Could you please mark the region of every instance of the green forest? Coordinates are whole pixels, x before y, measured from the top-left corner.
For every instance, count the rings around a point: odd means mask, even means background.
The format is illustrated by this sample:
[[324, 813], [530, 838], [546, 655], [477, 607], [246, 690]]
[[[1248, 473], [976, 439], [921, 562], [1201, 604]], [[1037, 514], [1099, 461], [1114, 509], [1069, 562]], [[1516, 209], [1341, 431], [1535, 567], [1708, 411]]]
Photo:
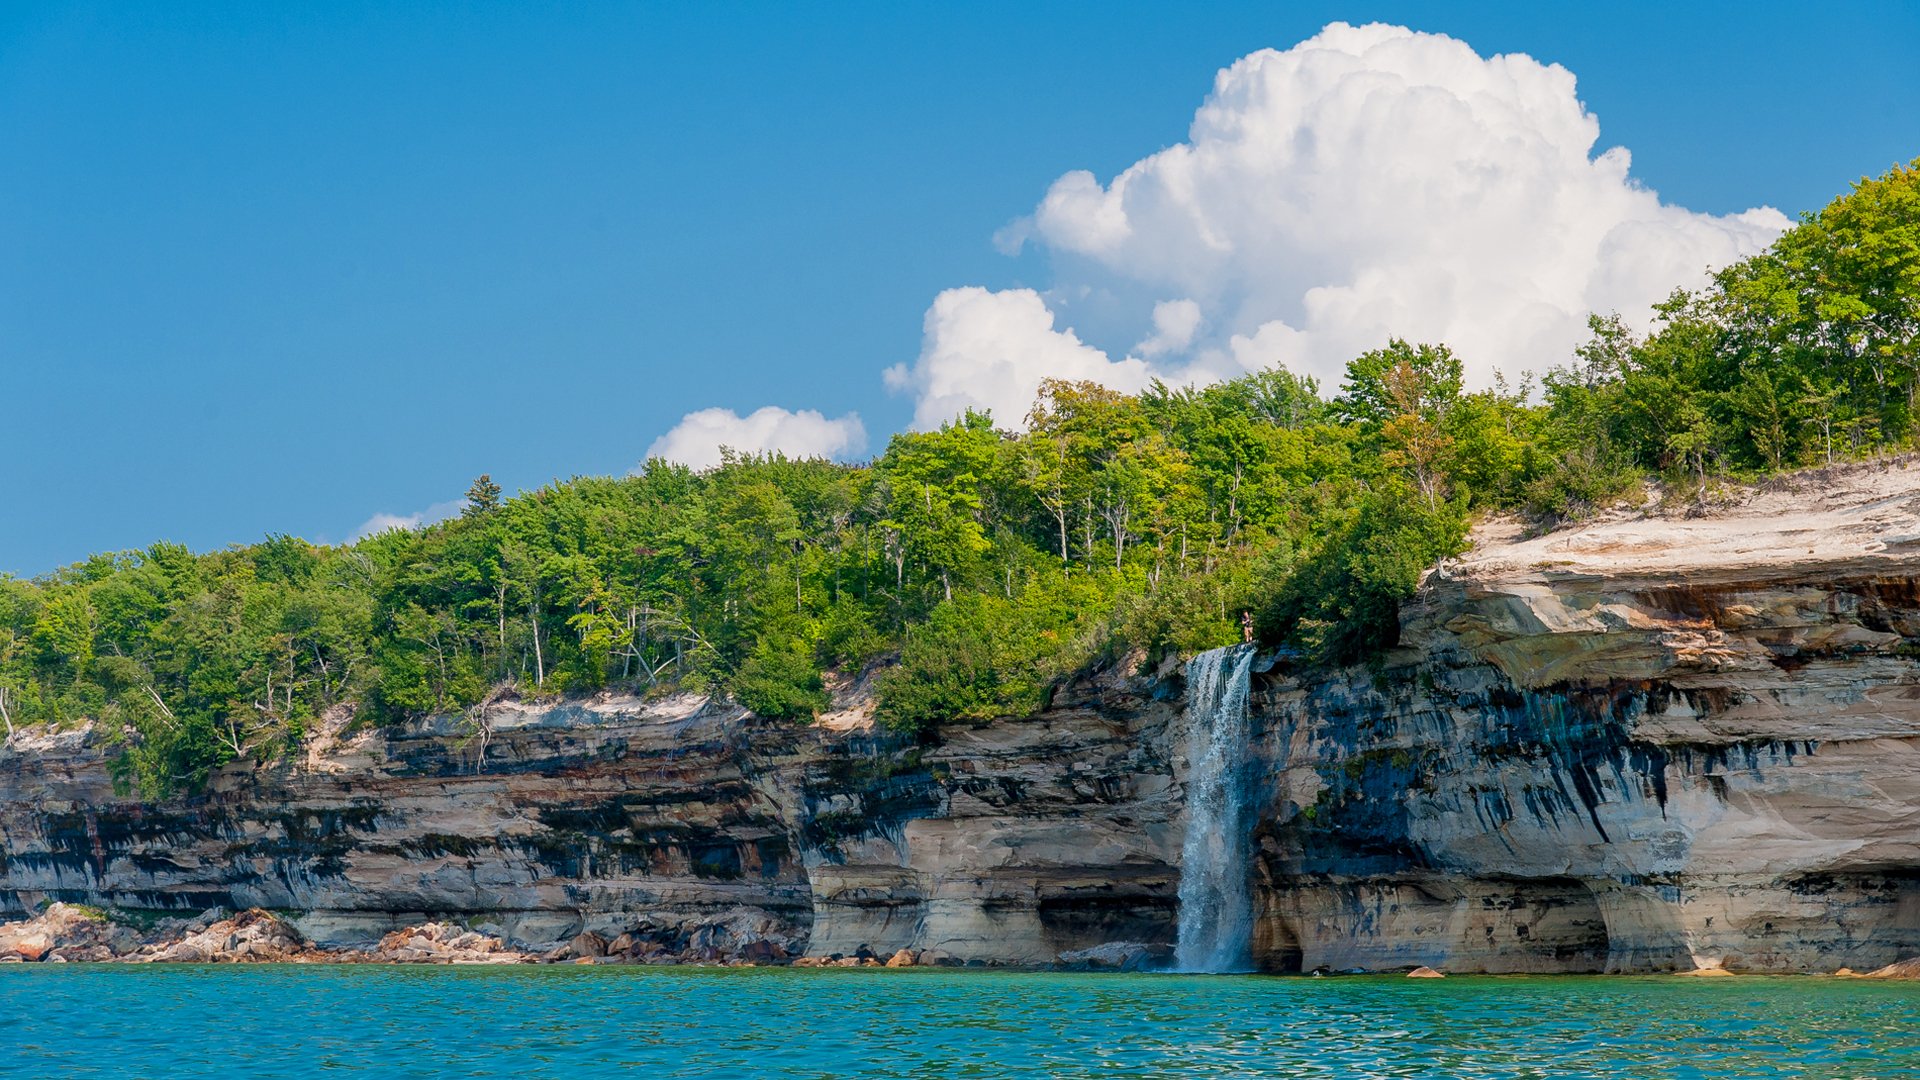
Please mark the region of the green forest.
[[172, 543], [95, 556], [34, 580], [0, 577], [0, 716], [8, 727], [92, 723], [117, 746], [120, 779], [150, 796], [194, 789], [225, 761], [283, 753], [326, 709], [351, 705], [355, 724], [384, 724], [434, 712], [482, 718], [489, 702], [609, 689], [722, 693], [765, 716], [806, 722], [827, 705], [826, 679], [875, 667], [879, 719], [906, 733], [1035, 710], [1067, 674], [1143, 651], [1151, 662], [1240, 640], [1246, 611], [1263, 643], [1290, 648], [1303, 665], [1362, 662], [1396, 641], [1399, 607], [1434, 561], [1463, 550], [1475, 514], [1513, 509], [1547, 529], [1658, 483], [1669, 499], [1707, 499], [1721, 483], [1913, 448], [1920, 425], [1920, 161], [1858, 184], [1757, 255], [1666, 301], [1644, 339], [1603, 313], [1580, 349], [1483, 391], [1463, 387], [1461, 361], [1443, 345], [1396, 341], [1352, 360], [1337, 388], [1276, 369], [1197, 389], [1156, 386], [1136, 397], [1088, 384], [1047, 383], [1019, 432], [970, 413], [935, 431], [899, 434], [867, 465], [744, 455], [703, 473], [655, 460], [630, 477], [580, 477], [506, 499], [486, 476], [475, 481], [459, 518], [328, 548], [283, 535], [200, 555]]

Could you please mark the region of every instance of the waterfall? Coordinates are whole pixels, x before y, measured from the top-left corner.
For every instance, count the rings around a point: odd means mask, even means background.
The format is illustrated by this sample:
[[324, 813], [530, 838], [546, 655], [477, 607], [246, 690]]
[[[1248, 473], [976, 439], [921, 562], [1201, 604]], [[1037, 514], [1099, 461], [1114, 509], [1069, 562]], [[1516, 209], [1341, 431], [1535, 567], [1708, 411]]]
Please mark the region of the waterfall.
[[1250, 822], [1249, 719], [1250, 669], [1255, 649], [1249, 644], [1207, 651], [1193, 658], [1186, 667], [1188, 734], [1187, 822], [1179, 888], [1179, 914], [1176, 962], [1183, 972], [1234, 972], [1251, 970]]

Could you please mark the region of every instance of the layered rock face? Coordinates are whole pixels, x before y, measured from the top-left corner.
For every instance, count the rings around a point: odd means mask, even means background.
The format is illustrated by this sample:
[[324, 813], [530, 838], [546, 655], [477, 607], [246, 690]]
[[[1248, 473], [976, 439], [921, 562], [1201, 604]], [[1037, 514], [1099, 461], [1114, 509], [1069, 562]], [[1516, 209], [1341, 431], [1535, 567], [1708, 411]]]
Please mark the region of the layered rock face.
[[866, 800], [845, 837], [809, 856], [815, 911], [812, 948], [816, 953], [851, 952], [865, 944], [884, 955], [899, 948], [934, 949], [962, 958], [1021, 964], [1052, 964], [1062, 954], [1125, 941], [1168, 952], [1173, 944], [1184, 804], [1175, 734], [1182, 715], [1171, 684], [1154, 679], [1096, 678], [1063, 689], [1053, 707], [1033, 717], [943, 732], [939, 744], [911, 751], [925, 774], [907, 777], [888, 805]]
[[1729, 969], [1759, 971], [1866, 969], [1920, 952], [1920, 543], [1920, 472], [1896, 465], [1807, 478], [1750, 496], [1747, 504], [1700, 518], [1634, 515], [1528, 541], [1498, 526], [1482, 530], [1473, 554], [1436, 572], [1404, 620], [1402, 644], [1377, 669], [1310, 678], [1269, 678], [1260, 695], [1273, 797], [1260, 831], [1264, 917], [1258, 945], [1269, 968], [1431, 965], [1449, 970], [1507, 971]]
[[[1254, 956], [1268, 970], [1434, 967], [1457, 971], [1868, 970], [1920, 952], [1920, 472], [1893, 466], [1804, 479], [1703, 517], [1634, 515], [1530, 539], [1499, 523], [1481, 529], [1473, 555], [1437, 569], [1406, 614], [1401, 644], [1372, 667], [1330, 673], [1294, 670], [1282, 655], [1261, 657], [1253, 683]], [[395, 731], [321, 732], [297, 760], [229, 766], [202, 796], [153, 805], [114, 794], [104, 749], [90, 732], [22, 733], [0, 750], [0, 909], [17, 914], [48, 900], [187, 913], [209, 907], [282, 909], [316, 945], [366, 944], [419, 922], [457, 923], [534, 952], [588, 933], [635, 956], [686, 959], [912, 954], [1024, 964], [1151, 960], [1173, 945], [1185, 815], [1186, 725], [1179, 668], [1143, 672], [1131, 661], [1063, 688], [1040, 715], [946, 729], [923, 746], [874, 732], [858, 685], [843, 690], [840, 711], [812, 728], [770, 722], [695, 697], [498, 705], [480, 719], [438, 718]]]
[[202, 796], [153, 806], [113, 794], [104, 751], [89, 731], [14, 742], [0, 761], [0, 836], [5, 845], [0, 897], [15, 912], [47, 898], [133, 909], [267, 908], [294, 911], [303, 932], [320, 945], [373, 941], [391, 930], [446, 916], [472, 920], [521, 943], [552, 943], [589, 930], [613, 937], [631, 930], [682, 950], [690, 943], [723, 951], [753, 944], [728, 938], [741, 907], [765, 914], [770, 943], [783, 949], [804, 941], [811, 906], [806, 872], [788, 823], [804, 816], [809, 798], [831, 796], [812, 775], [829, 773], [853, 748], [813, 746], [801, 764], [804, 732], [679, 698], [651, 704], [614, 699], [545, 707], [499, 705], [481, 724], [440, 718], [398, 731], [316, 739], [301, 760], [227, 767]]
[[493, 707], [482, 724], [440, 717], [396, 731], [320, 735], [300, 760], [229, 765], [201, 796], [154, 805], [114, 793], [107, 751], [92, 731], [15, 737], [0, 754], [0, 905], [14, 918], [52, 900], [155, 913], [256, 907], [290, 912], [301, 933], [321, 947], [360, 947], [420, 922], [455, 920], [521, 948], [545, 950], [585, 934], [627, 943], [624, 953], [663, 960], [784, 960], [794, 956], [925, 951], [951, 958], [1034, 964], [1114, 940], [1170, 942], [1181, 797], [1162, 747], [1178, 703], [1133, 697], [1124, 685], [1088, 684], [1083, 706], [955, 733], [935, 748], [877, 735], [860, 719], [813, 728], [772, 722], [695, 697]]

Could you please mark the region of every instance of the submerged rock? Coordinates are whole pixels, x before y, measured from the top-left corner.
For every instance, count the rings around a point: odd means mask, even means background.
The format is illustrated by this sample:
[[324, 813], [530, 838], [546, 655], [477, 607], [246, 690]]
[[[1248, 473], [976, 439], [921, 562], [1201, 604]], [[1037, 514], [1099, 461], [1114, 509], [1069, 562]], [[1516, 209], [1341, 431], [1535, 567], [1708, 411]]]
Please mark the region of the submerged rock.
[[1059, 966], [1072, 970], [1087, 970], [1140, 971], [1157, 966], [1166, 959], [1167, 949], [1136, 942], [1112, 942], [1086, 949], [1063, 952], [1056, 959]]

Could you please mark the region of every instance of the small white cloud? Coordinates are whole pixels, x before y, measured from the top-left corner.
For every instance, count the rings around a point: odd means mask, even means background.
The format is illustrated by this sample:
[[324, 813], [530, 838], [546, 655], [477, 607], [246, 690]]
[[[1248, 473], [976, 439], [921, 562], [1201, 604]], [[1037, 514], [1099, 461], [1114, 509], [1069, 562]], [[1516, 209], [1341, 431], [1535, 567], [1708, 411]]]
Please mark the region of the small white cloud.
[[651, 444], [644, 456], [684, 464], [698, 470], [721, 465], [723, 448], [745, 453], [780, 452], [791, 458], [849, 458], [865, 450], [868, 436], [856, 412], [832, 420], [813, 410], [792, 411], [768, 405], [743, 417], [729, 409], [711, 408], [689, 413], [674, 427]]
[[1201, 309], [1195, 301], [1187, 299], [1160, 302], [1154, 306], [1152, 317], [1155, 332], [1134, 348], [1142, 357], [1151, 358], [1165, 354], [1183, 352], [1192, 342], [1202, 320]]
[[1054, 314], [1038, 294], [1030, 289], [991, 291], [977, 286], [942, 291], [925, 316], [923, 352], [912, 366], [896, 365], [884, 373], [890, 389], [912, 392], [916, 398], [914, 426], [925, 431], [952, 419], [969, 408], [990, 410], [998, 427], [1023, 428], [1042, 378], [1095, 381], [1123, 390], [1138, 391], [1152, 378], [1145, 362], [1134, 358], [1113, 362], [1101, 351], [1081, 342], [1072, 329], [1054, 330]]
[[454, 517], [461, 512], [466, 503], [464, 498], [434, 504], [422, 510], [407, 514], [398, 514], [383, 512], [374, 514], [356, 529], [348, 542], [353, 543], [365, 538], [395, 529], [412, 530]]

